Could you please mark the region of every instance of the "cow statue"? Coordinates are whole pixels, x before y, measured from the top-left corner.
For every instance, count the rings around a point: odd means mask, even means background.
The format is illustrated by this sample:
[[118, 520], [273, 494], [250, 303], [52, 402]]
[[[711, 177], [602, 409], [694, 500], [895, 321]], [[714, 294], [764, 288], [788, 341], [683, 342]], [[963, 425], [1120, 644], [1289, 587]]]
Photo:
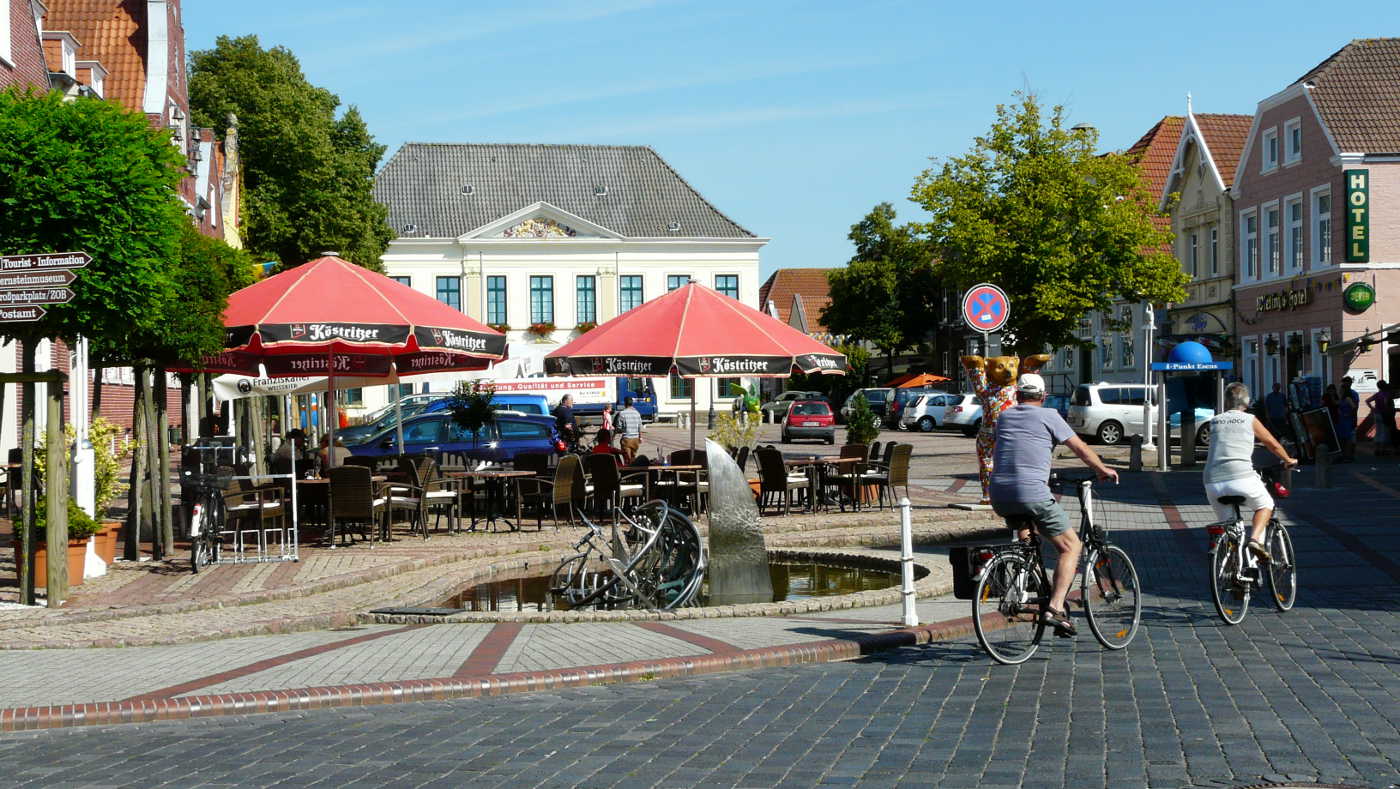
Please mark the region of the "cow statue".
[[961, 362], [969, 374], [975, 393], [978, 397], [982, 408], [981, 426], [976, 441], [983, 504], [990, 504], [989, 489], [993, 463], [997, 419], [1002, 412], [1016, 403], [1015, 384], [1021, 372], [1034, 373], [1052, 358], [1049, 354], [1038, 354], [1019, 359], [1014, 356], [985, 357], [972, 355], [961, 357]]

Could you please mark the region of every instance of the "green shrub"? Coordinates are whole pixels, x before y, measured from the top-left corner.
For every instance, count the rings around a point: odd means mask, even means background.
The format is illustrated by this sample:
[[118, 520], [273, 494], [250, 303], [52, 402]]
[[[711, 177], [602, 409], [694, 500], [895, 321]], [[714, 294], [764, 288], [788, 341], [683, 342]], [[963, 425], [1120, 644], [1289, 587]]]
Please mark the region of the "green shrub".
[[[68, 504], [68, 535], [70, 540], [79, 540], [86, 539], [102, 531], [102, 524], [87, 514], [70, 498]], [[36, 509], [33, 537], [36, 544], [46, 542], [47, 532], [47, 502], [46, 498], [39, 498]]]
[[851, 403], [851, 413], [847, 421], [847, 444], [869, 444], [880, 435], [879, 418], [870, 408], [867, 398], [862, 395], [854, 398]]

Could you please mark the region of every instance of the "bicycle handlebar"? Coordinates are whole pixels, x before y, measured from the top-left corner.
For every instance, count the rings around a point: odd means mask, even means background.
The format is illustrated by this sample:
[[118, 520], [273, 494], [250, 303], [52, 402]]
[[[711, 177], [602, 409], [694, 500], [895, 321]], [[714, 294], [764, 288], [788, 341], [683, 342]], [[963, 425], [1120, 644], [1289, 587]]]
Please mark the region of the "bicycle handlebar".
[[1097, 480], [1097, 476], [1094, 472], [1066, 471], [1056, 471], [1051, 473], [1049, 482], [1052, 484], [1076, 484], [1084, 482], [1092, 482]]

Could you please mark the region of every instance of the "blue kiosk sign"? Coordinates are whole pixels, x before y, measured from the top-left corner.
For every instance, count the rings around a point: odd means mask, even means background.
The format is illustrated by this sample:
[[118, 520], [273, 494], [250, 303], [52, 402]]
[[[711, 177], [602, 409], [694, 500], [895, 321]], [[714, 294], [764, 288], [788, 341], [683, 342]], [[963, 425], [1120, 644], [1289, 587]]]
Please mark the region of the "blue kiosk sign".
[[1233, 362], [1169, 362], [1153, 362], [1150, 369], [1154, 371], [1177, 372], [1187, 372], [1220, 371], [1233, 369]]

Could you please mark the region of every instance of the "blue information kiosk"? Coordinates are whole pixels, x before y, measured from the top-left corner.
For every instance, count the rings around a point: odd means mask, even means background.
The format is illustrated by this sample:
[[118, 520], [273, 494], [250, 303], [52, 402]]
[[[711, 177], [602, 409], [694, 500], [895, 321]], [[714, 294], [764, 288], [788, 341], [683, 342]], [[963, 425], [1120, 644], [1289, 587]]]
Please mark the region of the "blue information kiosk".
[[[1214, 410], [1217, 414], [1223, 410], [1225, 378], [1222, 373], [1233, 369], [1233, 362], [1215, 362], [1205, 345], [1192, 341], [1178, 343], [1169, 353], [1167, 362], [1152, 362], [1151, 370], [1157, 374], [1158, 408], [1157, 420], [1158, 432], [1163, 448], [1158, 454], [1160, 470], [1166, 471], [1169, 444], [1169, 419], [1168, 374], [1173, 373], [1183, 377], [1187, 374], [1214, 373]], [[1192, 466], [1195, 460], [1195, 431], [1196, 408], [1202, 399], [1199, 387], [1183, 386], [1177, 401], [1181, 411], [1181, 457], [1183, 465]]]

